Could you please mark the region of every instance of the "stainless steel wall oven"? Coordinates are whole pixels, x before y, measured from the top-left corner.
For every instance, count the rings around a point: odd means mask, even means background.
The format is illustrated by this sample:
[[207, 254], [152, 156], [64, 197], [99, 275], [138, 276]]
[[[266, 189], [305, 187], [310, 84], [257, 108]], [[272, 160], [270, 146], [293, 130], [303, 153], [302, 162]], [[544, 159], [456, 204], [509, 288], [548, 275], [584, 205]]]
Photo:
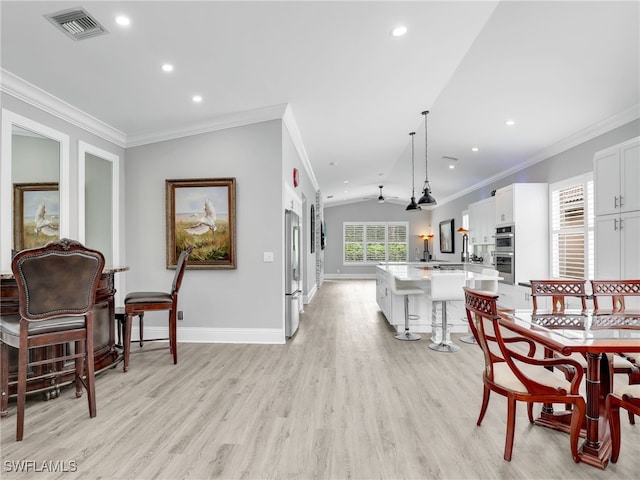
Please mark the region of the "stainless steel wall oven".
[[513, 225], [509, 225], [496, 228], [495, 243], [495, 251], [494, 255], [495, 261], [495, 267], [503, 278], [502, 282], [510, 284], [514, 284], [515, 280], [515, 230]]

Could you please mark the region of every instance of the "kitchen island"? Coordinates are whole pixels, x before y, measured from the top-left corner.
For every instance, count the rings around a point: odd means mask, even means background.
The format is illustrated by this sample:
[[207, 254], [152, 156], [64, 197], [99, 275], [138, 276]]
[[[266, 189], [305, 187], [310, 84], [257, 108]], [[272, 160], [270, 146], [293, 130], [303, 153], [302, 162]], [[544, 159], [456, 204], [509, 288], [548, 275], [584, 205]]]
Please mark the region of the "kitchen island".
[[[434, 329], [433, 325], [440, 324], [441, 306], [439, 301], [434, 308], [430, 295], [431, 287], [431, 279], [433, 272], [440, 272], [444, 274], [465, 272], [466, 286], [473, 287], [478, 280], [495, 280], [496, 277], [490, 277], [478, 272], [476, 268], [469, 269], [467, 264], [442, 262], [411, 262], [409, 263], [387, 263], [379, 264], [376, 269], [376, 293], [378, 305], [384, 314], [389, 324], [399, 332], [403, 331], [405, 322], [403, 296], [394, 294], [391, 288], [391, 283], [394, 277], [408, 287], [417, 287], [425, 290], [425, 295], [412, 296], [410, 300], [410, 313], [420, 315], [419, 319], [410, 321], [410, 331], [417, 333], [431, 333], [431, 339], [435, 342], [441, 342], [441, 329]], [[468, 324], [463, 301], [448, 302], [447, 312], [449, 332], [468, 333]]]

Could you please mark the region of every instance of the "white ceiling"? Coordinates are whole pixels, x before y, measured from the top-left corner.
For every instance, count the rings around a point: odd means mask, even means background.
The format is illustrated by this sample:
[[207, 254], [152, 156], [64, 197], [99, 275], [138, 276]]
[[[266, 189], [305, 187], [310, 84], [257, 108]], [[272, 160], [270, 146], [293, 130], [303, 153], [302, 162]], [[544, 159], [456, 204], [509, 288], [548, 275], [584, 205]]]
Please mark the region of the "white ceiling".
[[[282, 104], [290, 105], [310, 163], [327, 205], [378, 196], [378, 184], [384, 184], [384, 193], [407, 203], [411, 192], [411, 148], [409, 131], [415, 131], [416, 194], [419, 198], [425, 174], [423, 110], [430, 110], [428, 128], [429, 177], [434, 196], [442, 203], [524, 163], [540, 160], [592, 132], [638, 118], [640, 99], [640, 2], [413, 1], [297, 2], [142, 1], [138, 2], [1, 1], [1, 67], [126, 134], [127, 139], [148, 138], [173, 130], [186, 130], [214, 119]], [[111, 32], [82, 42], [70, 40], [42, 16], [81, 5]], [[393, 38], [389, 31], [400, 23], [409, 27], [407, 36]], [[128, 14], [132, 24], [124, 29], [113, 22], [116, 14]], [[174, 63], [175, 71], [166, 75], [159, 68], [164, 61]], [[189, 99], [197, 92], [205, 99], [198, 106]], [[459, 158], [453, 171], [443, 156]], [[504, 125], [509, 117], [517, 122], [512, 128]]]

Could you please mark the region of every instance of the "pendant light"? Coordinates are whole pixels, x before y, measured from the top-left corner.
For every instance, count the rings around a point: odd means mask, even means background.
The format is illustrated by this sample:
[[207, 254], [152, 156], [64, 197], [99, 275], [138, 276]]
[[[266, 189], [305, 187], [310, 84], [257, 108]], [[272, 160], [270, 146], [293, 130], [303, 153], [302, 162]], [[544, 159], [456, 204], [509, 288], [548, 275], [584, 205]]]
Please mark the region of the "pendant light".
[[411, 137], [412, 153], [411, 158], [412, 156], [412, 194], [410, 204], [406, 207], [405, 211], [417, 211], [421, 210], [420, 206], [416, 203], [415, 196], [415, 180], [414, 176], [415, 172], [414, 165], [414, 140], [415, 132], [410, 132], [409, 134]]
[[425, 181], [423, 189], [423, 196], [418, 200], [418, 205], [436, 205], [437, 203], [435, 199], [431, 194], [431, 190], [430, 185], [428, 178], [428, 166], [427, 143], [427, 115], [430, 111], [423, 111], [421, 115], [424, 115], [425, 135]]

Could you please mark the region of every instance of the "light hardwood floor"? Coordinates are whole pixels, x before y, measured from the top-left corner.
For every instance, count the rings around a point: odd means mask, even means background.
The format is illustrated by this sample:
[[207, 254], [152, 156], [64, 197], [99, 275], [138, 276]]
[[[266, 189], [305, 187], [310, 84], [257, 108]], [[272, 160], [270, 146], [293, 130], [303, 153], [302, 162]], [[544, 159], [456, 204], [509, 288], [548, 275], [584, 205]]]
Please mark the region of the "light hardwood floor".
[[[259, 479], [263, 478], [294, 479], [640, 479], [640, 423], [632, 427], [623, 416], [622, 429], [623, 443], [619, 462], [603, 471], [571, 461], [568, 435], [528, 424], [525, 405], [519, 405], [512, 462], [502, 460], [505, 434], [506, 401], [494, 394], [481, 428], [475, 425], [481, 402], [482, 355], [478, 346], [459, 343], [461, 351], [453, 354], [430, 351], [427, 337], [417, 342], [398, 342], [375, 303], [375, 281], [358, 281], [326, 281], [302, 316], [299, 333], [285, 345], [179, 344], [179, 364], [174, 366], [167, 350], [132, 355], [130, 369], [125, 375], [119, 367], [101, 373], [97, 380], [97, 418], [89, 419], [85, 396], [75, 400], [73, 388], [65, 388], [57, 400], [45, 402], [34, 396], [27, 404], [24, 442], [15, 443], [15, 402], [11, 402], [9, 416], [1, 421], [2, 479], [55, 478], [112, 479]], [[44, 462], [63, 462], [67, 468], [75, 462], [77, 472], [52, 474], [39, 472], [15, 473], [15, 461], [33, 461], [40, 471]]]

